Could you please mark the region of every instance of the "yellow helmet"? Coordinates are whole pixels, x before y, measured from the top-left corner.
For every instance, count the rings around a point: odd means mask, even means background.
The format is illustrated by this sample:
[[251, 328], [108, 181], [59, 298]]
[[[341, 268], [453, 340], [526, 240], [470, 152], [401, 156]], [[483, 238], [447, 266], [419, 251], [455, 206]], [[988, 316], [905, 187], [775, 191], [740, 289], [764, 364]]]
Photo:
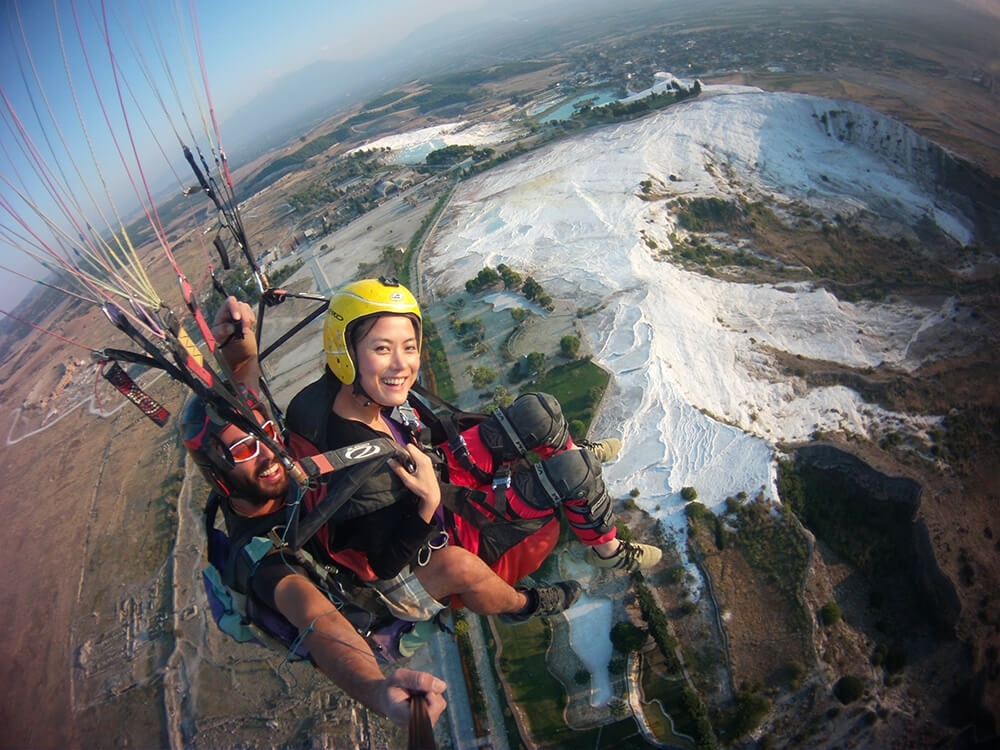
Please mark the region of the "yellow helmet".
[[363, 318], [381, 314], [415, 315], [417, 322], [417, 338], [420, 342], [422, 318], [418, 303], [412, 293], [393, 278], [380, 277], [350, 283], [335, 293], [330, 300], [324, 326], [324, 347], [328, 367], [343, 384], [352, 384], [356, 377], [356, 369], [349, 347], [352, 326]]

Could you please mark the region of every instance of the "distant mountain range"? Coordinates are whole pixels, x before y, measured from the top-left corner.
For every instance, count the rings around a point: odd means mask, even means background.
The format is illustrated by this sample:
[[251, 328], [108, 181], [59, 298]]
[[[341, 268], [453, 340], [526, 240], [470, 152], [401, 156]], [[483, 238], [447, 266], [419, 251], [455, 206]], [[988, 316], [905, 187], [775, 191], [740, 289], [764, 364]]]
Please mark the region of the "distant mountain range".
[[474, 69], [525, 57], [551, 54], [586, 37], [607, 33], [609, 24], [634, 27], [651, 7], [662, 7], [662, 3], [640, 0], [627, 3], [631, 13], [618, 7], [612, 12], [605, 3], [594, 0], [562, 0], [540, 5], [516, 0], [500, 9], [481, 9], [471, 16], [468, 11], [458, 12], [414, 30], [405, 39], [366, 60], [321, 60], [280, 78], [251, 101], [223, 119], [222, 128], [227, 135], [227, 148], [231, 161], [247, 161], [299, 135], [311, 125], [396, 86], [420, 76], [439, 75], [461, 69]]

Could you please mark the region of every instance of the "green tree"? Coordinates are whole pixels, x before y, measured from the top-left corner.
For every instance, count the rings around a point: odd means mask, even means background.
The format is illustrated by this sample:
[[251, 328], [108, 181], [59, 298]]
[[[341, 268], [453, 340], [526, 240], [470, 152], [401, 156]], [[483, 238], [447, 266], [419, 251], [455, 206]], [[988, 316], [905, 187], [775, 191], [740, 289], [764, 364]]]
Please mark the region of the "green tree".
[[594, 386], [587, 390], [587, 401], [588, 405], [593, 407], [600, 403], [604, 393], [604, 388], [601, 386]]
[[682, 488], [681, 493], [681, 498], [686, 502], [691, 502], [697, 499], [698, 495], [696, 489], [693, 487], [688, 486]]
[[525, 280], [522, 286], [522, 294], [528, 299], [534, 301], [539, 295], [544, 293], [542, 287], [533, 277], [529, 276]]
[[544, 353], [538, 352], [532, 352], [527, 355], [527, 368], [530, 373], [541, 373], [544, 369], [546, 357]]
[[771, 708], [771, 703], [769, 699], [759, 693], [744, 691], [737, 695], [737, 704], [736, 731], [738, 736], [743, 736], [751, 732], [758, 727]]
[[500, 281], [501, 277], [494, 269], [488, 267], [480, 270], [476, 277], [465, 282], [466, 291], [470, 293], [476, 293]]
[[560, 350], [563, 355], [570, 358], [575, 358], [579, 351], [581, 344], [579, 337], [570, 334], [566, 334], [560, 340]]
[[685, 514], [690, 521], [697, 521], [712, 513], [702, 503], [691, 501], [685, 507]]
[[456, 164], [471, 156], [475, 156], [481, 153], [485, 154], [489, 149], [480, 152], [475, 146], [469, 145], [451, 145], [430, 152], [425, 159], [425, 163], [429, 166], [448, 166]]
[[630, 707], [627, 701], [620, 699], [614, 699], [610, 705], [611, 715], [618, 719], [622, 719], [630, 714]]
[[625, 673], [627, 668], [627, 658], [624, 654], [616, 653], [611, 658], [608, 669], [610, 674], [615, 675], [620, 675]]
[[504, 287], [508, 290], [515, 290], [519, 288], [521, 284], [521, 276], [515, 271], [504, 264], [498, 264], [497, 269], [504, 283]]
[[477, 367], [472, 369], [471, 373], [474, 387], [479, 389], [484, 388], [496, 379], [498, 373], [493, 369], [486, 367]]
[[648, 636], [647, 631], [642, 629], [627, 621], [621, 621], [614, 625], [610, 633], [610, 639], [613, 646], [619, 652], [626, 653], [637, 651], [642, 647]]

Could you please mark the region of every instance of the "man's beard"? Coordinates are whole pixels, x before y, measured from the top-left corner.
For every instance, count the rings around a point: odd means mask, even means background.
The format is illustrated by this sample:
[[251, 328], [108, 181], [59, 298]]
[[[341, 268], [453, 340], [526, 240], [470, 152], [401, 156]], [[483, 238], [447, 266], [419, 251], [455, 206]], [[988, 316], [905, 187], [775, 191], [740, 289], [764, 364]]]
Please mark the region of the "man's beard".
[[255, 505], [262, 505], [271, 500], [284, 499], [288, 491], [289, 481], [287, 473], [285, 473], [281, 482], [273, 491], [264, 491], [258, 483], [257, 478], [262, 471], [268, 469], [271, 465], [265, 465], [257, 472], [252, 479], [236, 478], [231, 478], [230, 482], [232, 491], [231, 493]]

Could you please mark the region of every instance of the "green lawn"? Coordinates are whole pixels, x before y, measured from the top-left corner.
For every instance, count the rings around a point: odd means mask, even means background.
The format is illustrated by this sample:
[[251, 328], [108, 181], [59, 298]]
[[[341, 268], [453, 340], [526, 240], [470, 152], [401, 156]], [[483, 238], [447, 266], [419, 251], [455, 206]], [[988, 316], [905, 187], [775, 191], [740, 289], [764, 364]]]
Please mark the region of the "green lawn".
[[610, 381], [610, 374], [587, 359], [578, 359], [552, 368], [544, 373], [537, 382], [521, 390], [528, 390], [548, 393], [559, 399], [566, 421], [581, 420], [588, 429], [593, 416], [593, 410], [596, 404], [592, 398], [592, 393], [596, 388], [602, 396]]
[[532, 620], [515, 626], [507, 626], [497, 622], [496, 630], [502, 646], [500, 665], [511, 688], [514, 699], [526, 715], [533, 735], [552, 742], [557, 742], [576, 734], [564, 724], [563, 713], [567, 700], [561, 684], [548, 672], [545, 655], [551, 642], [551, 628], [544, 620]]
[[507, 626], [497, 622], [496, 627], [503, 674], [510, 687], [514, 701], [526, 717], [532, 739], [537, 747], [550, 749], [563, 748], [567, 750], [584, 747], [599, 750], [636, 750], [649, 747], [638, 730], [637, 724], [630, 716], [620, 721], [585, 731], [575, 731], [564, 723], [564, 713], [567, 697], [561, 684], [548, 671], [545, 655], [551, 642], [550, 626], [544, 620], [533, 620], [516, 626]]

